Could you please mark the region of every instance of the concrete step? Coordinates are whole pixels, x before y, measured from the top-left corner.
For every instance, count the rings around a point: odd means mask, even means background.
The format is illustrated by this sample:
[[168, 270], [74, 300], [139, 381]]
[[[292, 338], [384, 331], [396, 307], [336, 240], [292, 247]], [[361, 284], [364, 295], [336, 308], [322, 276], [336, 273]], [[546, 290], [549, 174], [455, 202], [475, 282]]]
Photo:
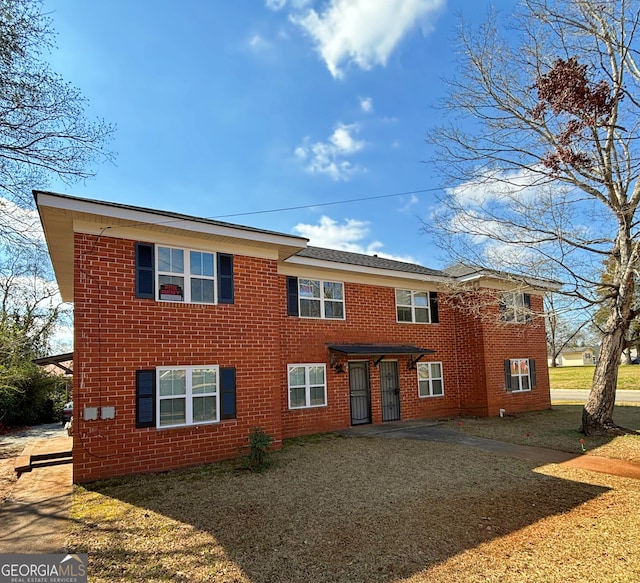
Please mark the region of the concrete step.
[[18, 478], [23, 473], [33, 471], [31, 469], [70, 463], [72, 463], [72, 450], [37, 454], [32, 454], [30, 448], [25, 448], [23, 454], [16, 459], [15, 468]]

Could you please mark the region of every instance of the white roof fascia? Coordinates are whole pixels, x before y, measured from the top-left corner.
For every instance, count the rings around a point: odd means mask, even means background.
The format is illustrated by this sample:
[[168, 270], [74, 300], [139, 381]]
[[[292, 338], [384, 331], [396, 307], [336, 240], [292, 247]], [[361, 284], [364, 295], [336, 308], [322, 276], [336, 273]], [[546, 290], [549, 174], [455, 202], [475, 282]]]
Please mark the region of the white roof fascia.
[[545, 280], [534, 278], [529, 278], [522, 276], [518, 276], [514, 275], [513, 278], [502, 277], [498, 276], [494, 273], [486, 272], [478, 272], [468, 275], [453, 278], [451, 278], [458, 282], [463, 283], [474, 281], [478, 281], [482, 279], [492, 279], [504, 281], [510, 281], [519, 280], [531, 287], [538, 288], [543, 290], [558, 291], [562, 288], [562, 284]]
[[212, 235], [250, 240], [250, 241], [275, 245], [292, 246], [303, 248], [307, 247], [307, 239], [291, 235], [270, 233], [254, 230], [232, 225], [226, 226], [182, 218], [172, 218], [166, 215], [157, 214], [152, 211], [141, 211], [103, 204], [97, 201], [81, 200], [60, 197], [47, 193], [39, 192], [37, 199], [38, 206], [55, 208], [94, 215], [106, 219], [110, 218], [139, 223], [141, 227], [148, 225], [155, 225]]

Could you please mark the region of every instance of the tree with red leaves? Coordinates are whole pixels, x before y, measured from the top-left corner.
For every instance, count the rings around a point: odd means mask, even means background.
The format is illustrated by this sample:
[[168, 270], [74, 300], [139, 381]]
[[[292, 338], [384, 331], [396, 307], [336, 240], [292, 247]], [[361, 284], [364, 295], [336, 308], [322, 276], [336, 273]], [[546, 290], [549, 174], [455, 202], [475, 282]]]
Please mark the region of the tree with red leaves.
[[473, 31], [461, 25], [458, 76], [447, 81], [448, 93], [442, 104], [446, 124], [431, 130], [428, 141], [434, 145], [434, 163], [448, 181], [436, 215], [424, 227], [434, 234], [452, 260], [515, 273], [527, 285], [535, 278], [546, 278], [563, 283], [560, 293], [592, 312], [605, 308], [606, 321], [601, 322], [602, 341], [590, 395], [582, 414], [582, 430], [587, 434], [621, 432], [613, 418], [618, 369], [630, 326], [640, 314], [636, 290], [640, 260], [638, 208], [640, 204], [640, 67], [636, 34], [640, 23], [640, 3], [636, 0], [526, 0], [500, 29], [500, 15], [492, 13], [482, 27]]

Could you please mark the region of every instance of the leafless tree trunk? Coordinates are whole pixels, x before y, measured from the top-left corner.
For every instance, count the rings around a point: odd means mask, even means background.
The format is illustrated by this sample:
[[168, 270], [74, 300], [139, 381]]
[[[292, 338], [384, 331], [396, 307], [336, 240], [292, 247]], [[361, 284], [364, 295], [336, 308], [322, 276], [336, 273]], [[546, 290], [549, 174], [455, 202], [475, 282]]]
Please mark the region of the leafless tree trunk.
[[[449, 252], [451, 259], [494, 269], [508, 270], [526, 277], [550, 278], [563, 283], [562, 293], [593, 310], [605, 304], [609, 315], [602, 328], [603, 337], [591, 394], [583, 413], [583, 429], [587, 434], [616, 430], [612, 415], [619, 365], [632, 320], [639, 314], [634, 291], [640, 257], [638, 220], [640, 153], [638, 142], [640, 123], [640, 71], [635, 37], [640, 23], [640, 6], [637, 0], [525, 0], [515, 18], [503, 21], [514, 33], [506, 37], [499, 32], [495, 13], [474, 33], [461, 26], [458, 77], [448, 81], [449, 92], [443, 103], [447, 124], [430, 131], [429, 140], [436, 148], [434, 160], [449, 183], [436, 216], [424, 228], [437, 234], [440, 244]], [[604, 280], [605, 263], [610, 277]]]

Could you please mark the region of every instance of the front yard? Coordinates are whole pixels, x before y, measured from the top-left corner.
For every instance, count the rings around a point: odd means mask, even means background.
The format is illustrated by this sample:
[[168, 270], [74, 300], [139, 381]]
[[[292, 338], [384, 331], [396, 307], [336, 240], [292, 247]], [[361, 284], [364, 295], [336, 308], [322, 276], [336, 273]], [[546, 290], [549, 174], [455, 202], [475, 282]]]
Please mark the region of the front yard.
[[[640, 546], [640, 481], [553, 465], [537, 467], [535, 463], [500, 456], [462, 446], [395, 439], [347, 438], [330, 435], [290, 441], [275, 456], [275, 465], [262, 475], [238, 471], [231, 462], [172, 472], [110, 480], [75, 489], [69, 551], [89, 554], [90, 581], [198, 581], [264, 583], [368, 583], [573, 581], [640, 582], [640, 563], [637, 559]], [[572, 417], [554, 416], [555, 411], [515, 417], [500, 436], [504, 439], [510, 426], [515, 439], [526, 425], [535, 435]], [[471, 420], [450, 422], [464, 432], [472, 429]], [[640, 408], [629, 421], [640, 429]]]
[[[550, 385], [551, 389], [580, 389], [591, 390], [592, 380], [595, 366], [575, 366], [573, 367], [563, 367], [549, 368]], [[618, 370], [618, 384], [616, 388], [626, 390], [640, 390], [640, 365], [621, 365]]]

